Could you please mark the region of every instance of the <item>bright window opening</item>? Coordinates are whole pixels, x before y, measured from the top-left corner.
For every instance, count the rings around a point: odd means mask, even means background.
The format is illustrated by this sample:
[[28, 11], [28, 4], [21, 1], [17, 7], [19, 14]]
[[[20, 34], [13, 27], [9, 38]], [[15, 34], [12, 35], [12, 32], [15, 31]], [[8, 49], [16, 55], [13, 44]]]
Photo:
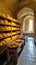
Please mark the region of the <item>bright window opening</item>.
[[33, 33], [34, 32], [34, 28], [33, 24], [34, 24], [32, 19], [29, 20], [28, 31], [29, 33]]

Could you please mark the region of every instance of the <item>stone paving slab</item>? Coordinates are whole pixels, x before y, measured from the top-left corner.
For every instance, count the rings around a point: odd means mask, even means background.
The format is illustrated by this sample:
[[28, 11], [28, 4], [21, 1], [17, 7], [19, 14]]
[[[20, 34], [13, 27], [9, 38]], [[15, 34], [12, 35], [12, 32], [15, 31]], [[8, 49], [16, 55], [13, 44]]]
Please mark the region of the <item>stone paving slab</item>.
[[25, 47], [22, 52], [18, 60], [18, 64], [16, 65], [36, 65], [36, 46], [34, 45], [34, 41], [33, 43], [31, 39], [29, 43], [26, 43]]

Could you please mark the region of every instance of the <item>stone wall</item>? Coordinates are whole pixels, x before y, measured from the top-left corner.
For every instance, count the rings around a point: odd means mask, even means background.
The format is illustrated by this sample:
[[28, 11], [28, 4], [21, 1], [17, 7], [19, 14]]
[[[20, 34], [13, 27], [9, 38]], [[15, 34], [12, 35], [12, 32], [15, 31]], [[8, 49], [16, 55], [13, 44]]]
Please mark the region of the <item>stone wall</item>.
[[35, 10], [34, 22], [34, 28], [35, 36], [34, 34], [35, 40], [36, 43], [36, 12]]
[[14, 7], [16, 0], [0, 0], [0, 13], [10, 14], [8, 15], [13, 16], [14, 11]]

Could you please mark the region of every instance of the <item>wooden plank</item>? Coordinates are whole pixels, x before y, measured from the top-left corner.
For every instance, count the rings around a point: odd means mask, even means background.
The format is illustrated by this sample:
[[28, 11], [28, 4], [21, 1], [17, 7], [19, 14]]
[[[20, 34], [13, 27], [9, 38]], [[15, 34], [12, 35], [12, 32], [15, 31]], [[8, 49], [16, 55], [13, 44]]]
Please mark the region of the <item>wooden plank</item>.
[[0, 49], [0, 55], [8, 48], [5, 46], [1, 46]]

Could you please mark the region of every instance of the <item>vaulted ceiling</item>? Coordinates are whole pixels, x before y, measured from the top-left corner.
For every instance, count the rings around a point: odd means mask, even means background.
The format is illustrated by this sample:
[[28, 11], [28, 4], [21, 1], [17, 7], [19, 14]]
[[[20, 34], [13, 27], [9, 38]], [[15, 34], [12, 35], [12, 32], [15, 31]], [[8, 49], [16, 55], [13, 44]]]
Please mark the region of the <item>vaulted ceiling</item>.
[[36, 10], [36, 0], [0, 0], [0, 13], [10, 14], [8, 15], [12, 16], [16, 18], [18, 13], [21, 9], [25, 7], [29, 7], [33, 9], [35, 12]]

